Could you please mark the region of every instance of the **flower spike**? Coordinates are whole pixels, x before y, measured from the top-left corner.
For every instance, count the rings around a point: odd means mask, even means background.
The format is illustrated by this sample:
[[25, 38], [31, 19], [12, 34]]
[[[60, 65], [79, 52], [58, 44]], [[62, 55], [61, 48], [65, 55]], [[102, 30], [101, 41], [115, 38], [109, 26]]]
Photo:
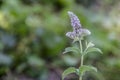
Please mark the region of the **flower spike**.
[[80, 21], [76, 15], [72, 12], [68, 11], [68, 14], [70, 18], [72, 27], [73, 27], [73, 32], [70, 32], [66, 33], [66, 36], [72, 39], [77, 39], [75, 38], [80, 39], [81, 39], [85, 36], [90, 35], [92, 33], [87, 29], [83, 29], [80, 23]]
[[72, 12], [68, 11], [68, 14], [71, 20], [71, 24], [74, 30], [80, 29], [81, 27], [80, 21], [76, 15]]

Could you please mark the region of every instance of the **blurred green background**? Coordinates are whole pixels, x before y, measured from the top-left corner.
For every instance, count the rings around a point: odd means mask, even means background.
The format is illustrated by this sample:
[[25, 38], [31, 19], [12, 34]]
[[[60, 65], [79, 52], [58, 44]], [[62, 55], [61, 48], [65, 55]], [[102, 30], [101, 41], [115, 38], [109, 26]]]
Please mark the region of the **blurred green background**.
[[[96, 44], [96, 47], [99, 47], [103, 51], [104, 55], [94, 53], [89, 55], [85, 57], [84, 63], [88, 65], [92, 65], [98, 68], [98, 73], [93, 72], [89, 72], [84, 76], [84, 80], [120, 80], [120, 0], [0, 0], [0, 80], [61, 80], [61, 74], [64, 70], [70, 66], [79, 67], [80, 57], [72, 54], [67, 54], [63, 55], [62, 53], [66, 47], [72, 45], [71, 40], [65, 36], [66, 32], [72, 30], [67, 12], [67, 11], [71, 11], [75, 13], [79, 18], [84, 28], [88, 28], [92, 33], [88, 40]], [[79, 76], [72, 74], [64, 80], [77, 80]]]

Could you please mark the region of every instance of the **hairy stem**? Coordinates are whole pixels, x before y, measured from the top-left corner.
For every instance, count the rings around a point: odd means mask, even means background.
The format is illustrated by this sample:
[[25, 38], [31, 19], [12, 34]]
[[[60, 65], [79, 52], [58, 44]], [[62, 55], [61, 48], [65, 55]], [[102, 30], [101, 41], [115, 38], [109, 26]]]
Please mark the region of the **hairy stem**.
[[81, 59], [81, 66], [83, 66], [83, 64], [84, 56], [82, 54]]
[[81, 77], [80, 75], [79, 80], [82, 80], [82, 76]]
[[83, 51], [82, 46], [82, 40], [79, 40], [79, 42], [81, 53], [81, 55]]
[[[80, 39], [79, 41], [81, 53], [81, 55], [83, 52], [82, 41]], [[81, 65], [79, 66], [83, 66], [83, 64], [84, 56], [82, 55], [81, 58]], [[80, 75], [79, 78], [79, 80], [82, 80], [82, 75]]]

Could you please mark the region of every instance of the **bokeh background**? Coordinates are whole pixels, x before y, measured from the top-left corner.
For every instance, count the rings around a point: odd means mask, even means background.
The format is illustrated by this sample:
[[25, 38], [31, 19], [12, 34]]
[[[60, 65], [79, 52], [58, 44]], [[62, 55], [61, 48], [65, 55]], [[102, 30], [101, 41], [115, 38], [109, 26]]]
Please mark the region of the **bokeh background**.
[[[80, 56], [71, 54], [67, 54], [63, 55], [62, 53], [66, 47], [72, 45], [71, 40], [65, 36], [65, 33], [72, 30], [67, 12], [67, 11], [71, 11], [75, 13], [79, 18], [83, 27], [88, 29], [93, 33], [88, 39], [97, 45], [95, 46], [98, 47], [103, 51], [103, 55], [95, 53], [89, 54], [85, 58], [84, 63], [88, 65], [92, 65], [98, 68], [98, 72], [89, 72], [84, 76], [84, 80], [120, 80], [120, 0], [0, 0], [0, 80], [61, 80], [61, 74], [64, 70], [70, 66], [78, 67], [79, 65]], [[64, 80], [77, 80], [78, 76], [71, 74]]]

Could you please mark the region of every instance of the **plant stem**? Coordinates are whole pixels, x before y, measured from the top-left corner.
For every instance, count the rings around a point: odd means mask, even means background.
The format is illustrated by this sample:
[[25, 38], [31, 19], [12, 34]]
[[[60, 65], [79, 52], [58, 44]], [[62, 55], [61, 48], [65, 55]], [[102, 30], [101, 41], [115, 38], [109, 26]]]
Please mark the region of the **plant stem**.
[[79, 80], [82, 80], [82, 76], [81, 77], [80, 75]]
[[[79, 66], [83, 66], [83, 64], [84, 56], [82, 54], [81, 59], [81, 65]], [[82, 75], [80, 75], [79, 80], [82, 80]]]
[[83, 51], [82, 46], [82, 41], [80, 39], [79, 41], [81, 53], [81, 55]]
[[83, 64], [84, 56], [82, 54], [81, 59], [81, 66], [83, 66]]
[[[82, 55], [83, 51], [82, 42], [80, 39], [79, 41], [81, 53]], [[80, 66], [84, 65], [83, 64], [84, 56], [83, 54], [81, 57], [81, 65]]]
[[[82, 41], [80, 39], [79, 41], [81, 53], [81, 55], [83, 52]], [[84, 56], [82, 55], [81, 58], [81, 65], [79, 66], [83, 66], [83, 64]], [[79, 78], [79, 80], [82, 80], [82, 75], [80, 75]]]

